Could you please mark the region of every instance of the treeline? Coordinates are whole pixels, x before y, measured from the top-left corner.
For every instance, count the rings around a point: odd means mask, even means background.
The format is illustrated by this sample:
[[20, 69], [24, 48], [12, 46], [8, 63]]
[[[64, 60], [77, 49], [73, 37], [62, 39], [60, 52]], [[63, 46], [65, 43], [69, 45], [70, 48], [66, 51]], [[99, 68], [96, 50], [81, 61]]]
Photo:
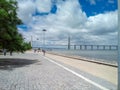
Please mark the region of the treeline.
[[19, 33], [17, 29], [17, 25], [23, 24], [22, 23], [22, 22], [17, 16], [17, 9], [18, 9], [16, 0], [0, 0], [0, 48], [2, 49], [6, 49], [10, 51], [14, 51], [23, 52], [26, 50], [31, 49], [31, 47], [30, 43], [28, 43], [24, 42], [23, 36]]

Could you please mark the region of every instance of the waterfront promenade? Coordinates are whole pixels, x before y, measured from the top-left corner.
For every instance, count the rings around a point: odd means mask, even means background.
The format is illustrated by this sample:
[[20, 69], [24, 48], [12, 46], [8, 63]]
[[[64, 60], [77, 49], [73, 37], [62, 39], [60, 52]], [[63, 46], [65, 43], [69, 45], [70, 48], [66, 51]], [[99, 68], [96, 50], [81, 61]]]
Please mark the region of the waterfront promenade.
[[13, 56], [9, 56], [9, 55], [6, 56], [0, 55], [0, 90], [117, 90], [117, 68], [108, 66], [95, 64], [96, 63], [85, 62], [78, 60], [72, 59], [54, 55], [48, 54], [47, 53], [44, 57], [42, 53], [34, 53], [30, 51], [24, 54], [20, 54], [14, 53]]

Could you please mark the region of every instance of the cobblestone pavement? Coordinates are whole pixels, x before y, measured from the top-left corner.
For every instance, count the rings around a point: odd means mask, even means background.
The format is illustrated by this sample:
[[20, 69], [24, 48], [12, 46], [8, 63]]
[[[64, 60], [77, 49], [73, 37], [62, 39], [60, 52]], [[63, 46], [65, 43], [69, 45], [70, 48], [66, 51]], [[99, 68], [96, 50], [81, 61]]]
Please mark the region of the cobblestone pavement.
[[[4, 56], [0, 55], [0, 58], [12, 58], [11, 61], [14, 57], [14, 61], [18, 60], [20, 62], [16, 64], [18, 65], [14, 65], [13, 62], [10, 65], [11, 62], [8, 63], [8, 60], [7, 63], [9, 64], [5, 64], [4, 66], [0, 65], [0, 90], [102, 90], [94, 86], [80, 78], [69, 72], [58, 66], [53, 63], [50, 62], [44, 58], [43, 57], [42, 55], [36, 54], [27, 53], [25, 54], [13, 54], [13, 56], [8, 56], [10, 55]], [[25, 62], [31, 62], [29, 63], [23, 63]], [[20, 59], [23, 58], [25, 59]]]

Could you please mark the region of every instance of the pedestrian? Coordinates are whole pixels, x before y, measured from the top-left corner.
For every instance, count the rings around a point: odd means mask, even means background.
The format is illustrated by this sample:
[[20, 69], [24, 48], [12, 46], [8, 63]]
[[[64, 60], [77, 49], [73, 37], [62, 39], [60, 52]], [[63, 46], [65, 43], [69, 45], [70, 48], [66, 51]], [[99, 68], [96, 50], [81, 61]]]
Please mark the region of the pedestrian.
[[40, 52], [40, 50], [42, 49], [38, 48], [38, 52]]
[[12, 52], [14, 51], [10, 50], [10, 56], [12, 56]]
[[34, 49], [34, 53], [36, 53], [36, 49]]
[[3, 49], [4, 56], [6, 56], [6, 49]]
[[42, 50], [44, 57], [45, 55], [45, 50]]

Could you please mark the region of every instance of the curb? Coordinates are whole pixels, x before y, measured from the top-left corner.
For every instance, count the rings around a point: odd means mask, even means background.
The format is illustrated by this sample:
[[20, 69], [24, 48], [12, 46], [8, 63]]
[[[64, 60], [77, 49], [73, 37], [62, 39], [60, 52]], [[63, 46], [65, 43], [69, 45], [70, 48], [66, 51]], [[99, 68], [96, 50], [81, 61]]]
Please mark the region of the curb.
[[79, 58], [73, 56], [69, 56], [61, 54], [59, 54], [51, 52], [46, 52], [46, 53], [59, 56], [70, 58], [83, 61], [94, 63], [108, 66], [115, 67], [117, 68], [119, 66], [117, 65], [104, 62], [96, 61], [87, 59]]

